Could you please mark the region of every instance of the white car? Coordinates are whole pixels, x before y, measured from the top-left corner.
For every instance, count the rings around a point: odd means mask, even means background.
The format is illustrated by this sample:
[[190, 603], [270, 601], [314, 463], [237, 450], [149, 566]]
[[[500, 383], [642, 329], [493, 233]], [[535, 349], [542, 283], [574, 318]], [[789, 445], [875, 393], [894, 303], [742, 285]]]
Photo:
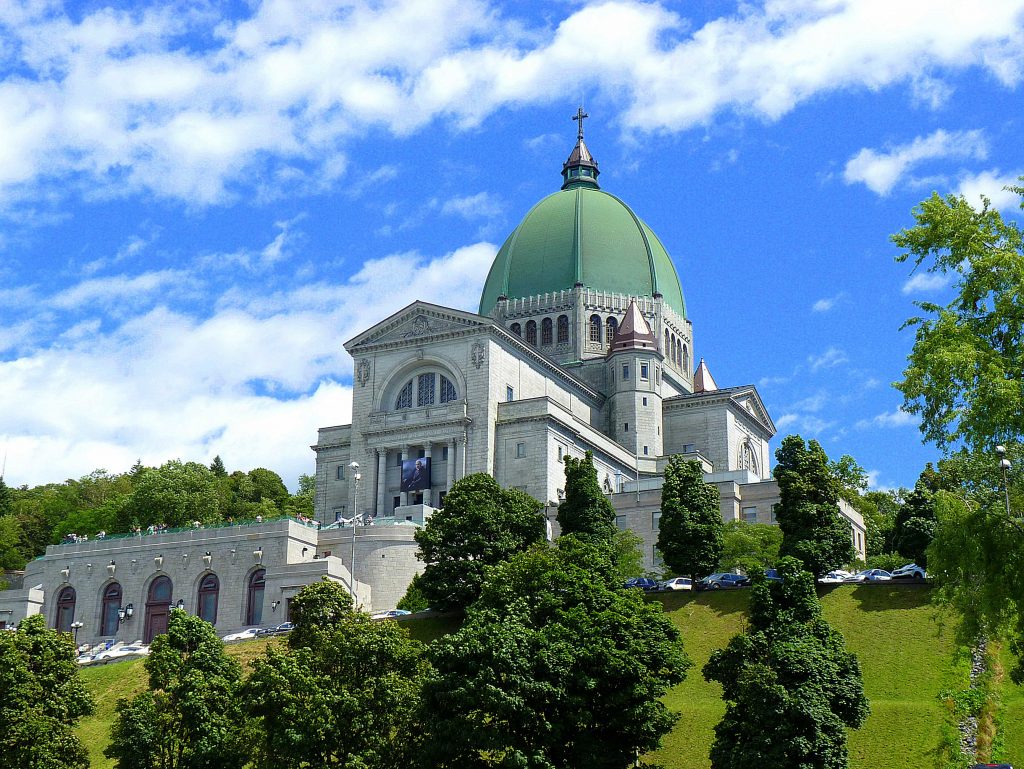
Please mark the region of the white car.
[[226, 642], [246, 640], [255, 638], [259, 628], [255, 627], [251, 627], [240, 631], [226, 635], [221, 639]]
[[880, 569], [867, 569], [846, 578], [843, 582], [852, 583], [861, 583], [882, 582], [891, 580], [891, 574], [887, 571]]
[[853, 576], [852, 573], [844, 570], [833, 570], [818, 579], [818, 582], [822, 584], [839, 584], [845, 582], [849, 577]]
[[927, 577], [925, 570], [914, 563], [910, 563], [898, 568], [892, 572], [891, 577], [894, 580], [911, 580], [917, 582], [924, 581]]
[[380, 611], [371, 614], [371, 619], [379, 620], [380, 619], [395, 619], [399, 617], [408, 615], [412, 612], [406, 610], [396, 609]]
[[150, 653], [149, 647], [145, 645], [124, 645], [99, 652], [93, 657], [93, 661], [97, 662], [110, 661], [127, 657], [140, 656], [144, 656]]
[[675, 577], [661, 582], [660, 587], [665, 590], [688, 590], [686, 591], [693, 590], [692, 579], [687, 577]]

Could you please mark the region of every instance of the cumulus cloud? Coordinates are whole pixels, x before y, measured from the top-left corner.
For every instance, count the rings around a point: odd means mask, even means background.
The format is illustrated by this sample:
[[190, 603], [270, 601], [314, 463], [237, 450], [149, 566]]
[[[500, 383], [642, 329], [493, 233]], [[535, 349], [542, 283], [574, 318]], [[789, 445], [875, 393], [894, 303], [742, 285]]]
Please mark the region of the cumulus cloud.
[[[678, 131], [707, 124], [724, 110], [775, 121], [801, 103], [830, 91], [907, 86], [910, 98], [936, 105], [946, 98], [945, 72], [980, 67], [1009, 87], [1021, 81], [1022, 0], [997, 0], [977, 7], [954, 0], [918, 2], [768, 0], [761, 6], [750, 4], [698, 27], [661, 4], [614, 0], [566, 8], [568, 15], [537, 23], [480, 0], [409, 0], [367, 5], [333, 0], [264, 0], [240, 18], [217, 17], [219, 6], [157, 6], [142, 10], [91, 9], [71, 15], [58, 2], [0, 9], [1, 61], [7, 74], [0, 85], [0, 202], [39, 197], [42, 188], [114, 195], [143, 191], [201, 206], [230, 200], [255, 177], [280, 187], [331, 184], [346, 172], [348, 143], [379, 128], [403, 137], [441, 119], [458, 129], [474, 126], [498, 109], [548, 102], [580, 89], [607, 93], [622, 105], [621, 124], [628, 131]], [[885, 153], [867, 149], [848, 167], [850, 178], [887, 192], [908, 166], [941, 150], [928, 147], [933, 138]], [[977, 156], [981, 141], [953, 133], [945, 140], [974, 142], [967, 155]], [[579, 40], [588, 40], [587, 57], [579, 56]]]
[[918, 418], [900, 408], [892, 412], [883, 412], [869, 419], [860, 420], [855, 424], [856, 428], [862, 430], [874, 428], [896, 428], [914, 425], [918, 425]]
[[949, 132], [940, 129], [925, 137], [917, 137], [910, 143], [894, 147], [885, 153], [868, 148], [863, 148], [847, 162], [844, 171], [844, 179], [847, 184], [863, 183], [876, 194], [886, 196], [906, 173], [915, 166], [925, 161], [942, 158], [967, 158], [984, 159], [987, 153], [987, 146], [983, 133], [979, 130]]
[[811, 311], [821, 313], [827, 312], [834, 308], [836, 304], [845, 298], [847, 292], [843, 291], [831, 297], [826, 297], [819, 299], [813, 303]]
[[[18, 406], [0, 410], [0, 440], [8, 445], [8, 482], [34, 484], [83, 475], [100, 466], [112, 471], [125, 470], [138, 458], [149, 464], [172, 458], [201, 459], [220, 454], [231, 467], [274, 467], [293, 488], [299, 474], [313, 470], [313, 455], [306, 447], [315, 441], [317, 426], [349, 422], [351, 360], [340, 343], [418, 298], [471, 310], [496, 248], [492, 243], [476, 243], [439, 256], [402, 252], [369, 261], [344, 283], [318, 283], [256, 297], [241, 289], [224, 292], [209, 317], [160, 303], [115, 322], [77, 321], [80, 304], [124, 298], [133, 280], [137, 290], [160, 295], [179, 275], [149, 272], [134, 279], [88, 280], [50, 297], [37, 291], [33, 297], [59, 315], [54, 324], [65, 323], [62, 335], [0, 362], [0, 402]], [[23, 346], [35, 336], [20, 324], [0, 323], [0, 348], [8, 336]], [[9, 293], [6, 298], [17, 303], [21, 294]]]
[[808, 357], [808, 364], [812, 373], [815, 373], [822, 369], [833, 368], [848, 362], [848, 357], [844, 350], [834, 347], [829, 347], [822, 355]]
[[942, 290], [949, 285], [951, 279], [948, 274], [927, 272], [915, 272], [903, 285], [901, 290], [904, 295], [934, 292]]
[[504, 205], [493, 195], [486, 192], [481, 192], [474, 195], [457, 197], [446, 201], [441, 206], [442, 214], [457, 215], [468, 220], [481, 219], [487, 219], [499, 216], [504, 212]]
[[980, 209], [982, 196], [988, 197], [993, 209], [1005, 211], [1017, 211], [1021, 201], [1019, 194], [1005, 189], [1010, 186], [1021, 186], [1019, 179], [1024, 173], [1024, 169], [1008, 174], [1001, 174], [998, 169], [993, 169], [961, 177], [957, 192], [965, 198], [971, 204]]

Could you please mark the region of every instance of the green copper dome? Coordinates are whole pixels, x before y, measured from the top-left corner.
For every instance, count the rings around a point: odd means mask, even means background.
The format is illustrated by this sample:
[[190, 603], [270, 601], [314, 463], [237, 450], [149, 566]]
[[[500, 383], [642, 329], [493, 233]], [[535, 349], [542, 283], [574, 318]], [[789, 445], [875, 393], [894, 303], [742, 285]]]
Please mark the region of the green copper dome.
[[573, 120], [578, 122], [577, 142], [562, 168], [563, 183], [560, 191], [548, 196], [535, 205], [504, 243], [495, 258], [485, 283], [480, 302], [480, 315], [490, 314], [501, 297], [516, 299], [583, 286], [594, 290], [636, 296], [662, 296], [666, 304], [685, 319], [685, 303], [679, 279], [668, 253], [651, 230], [623, 201], [601, 190], [597, 180], [601, 170], [584, 142], [583, 122], [588, 116], [580, 106]]
[[572, 288], [577, 284], [596, 290], [638, 296], [662, 295], [666, 303], [682, 317], [686, 317], [684, 297], [677, 273], [667, 252], [652, 230], [622, 200], [599, 189], [594, 178], [576, 180], [567, 176], [565, 187], [537, 203], [503, 244], [493, 262], [481, 295], [480, 314], [490, 314], [500, 297], [519, 298]]

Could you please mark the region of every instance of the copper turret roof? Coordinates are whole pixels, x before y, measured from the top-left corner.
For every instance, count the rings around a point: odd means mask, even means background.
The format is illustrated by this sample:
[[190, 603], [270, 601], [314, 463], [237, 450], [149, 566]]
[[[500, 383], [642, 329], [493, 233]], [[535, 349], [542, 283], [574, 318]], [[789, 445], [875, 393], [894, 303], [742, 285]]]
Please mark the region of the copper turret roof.
[[657, 350], [657, 342], [650, 326], [639, 309], [635, 300], [631, 300], [625, 316], [616, 333], [611, 343], [609, 354], [625, 350], [636, 349]]

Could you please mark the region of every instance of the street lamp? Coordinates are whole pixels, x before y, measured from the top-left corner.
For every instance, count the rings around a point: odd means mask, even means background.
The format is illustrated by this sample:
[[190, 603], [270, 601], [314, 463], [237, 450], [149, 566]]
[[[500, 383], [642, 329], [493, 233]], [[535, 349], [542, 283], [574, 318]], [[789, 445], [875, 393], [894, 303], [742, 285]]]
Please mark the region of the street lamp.
[[130, 603], [118, 610], [118, 615], [119, 623], [123, 623], [127, 619], [131, 618], [133, 616], [134, 610], [133, 604]]
[[80, 621], [75, 621], [71, 623], [70, 628], [72, 629], [74, 636], [74, 643], [77, 650], [77, 637], [79, 629], [83, 627], [84, 623]]
[[353, 474], [354, 492], [352, 523], [351, 548], [350, 569], [350, 590], [353, 600], [353, 605], [358, 606], [356, 598], [355, 566], [356, 556], [356, 524], [359, 508], [359, 487], [361, 479], [358, 462], [353, 461], [348, 465]]
[[1007, 450], [1004, 445], [996, 445], [995, 450], [1000, 459], [999, 464], [1002, 474], [1002, 479], [1004, 494], [1006, 514], [1010, 517], [1010, 501], [1009, 497], [1007, 473], [1012, 466], [1011, 461], [1006, 456]]

